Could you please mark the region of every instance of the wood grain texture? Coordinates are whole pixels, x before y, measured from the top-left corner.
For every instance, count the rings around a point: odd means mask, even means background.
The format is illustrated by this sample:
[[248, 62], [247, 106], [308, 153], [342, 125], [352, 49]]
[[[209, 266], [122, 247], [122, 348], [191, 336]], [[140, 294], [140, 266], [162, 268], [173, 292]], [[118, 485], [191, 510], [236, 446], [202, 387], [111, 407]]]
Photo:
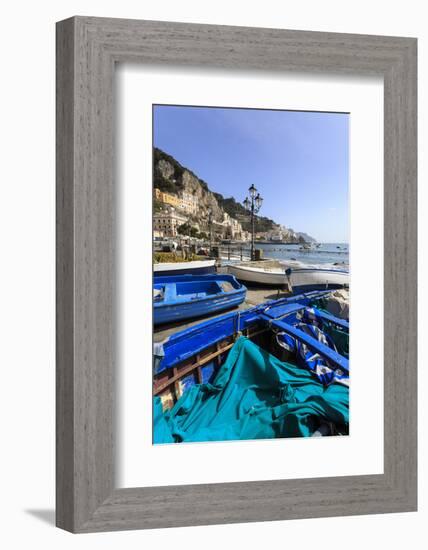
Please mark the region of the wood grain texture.
[[[57, 24], [57, 525], [72, 532], [83, 532], [288, 519], [296, 518], [409, 511], [416, 510], [417, 495], [416, 400], [416, 261], [416, 39], [408, 38], [325, 33], [143, 21], [76, 17]], [[235, 71], [284, 71], [335, 72], [340, 74], [383, 75], [385, 94], [385, 208], [385, 294], [384, 475], [379, 475], [184, 486], [120, 489], [114, 488], [115, 426], [114, 420], [115, 318], [115, 213], [113, 103], [115, 62], [229, 69]]]
[[74, 395], [73, 372], [74, 367], [73, 336], [74, 330], [73, 297], [74, 292], [73, 271], [74, 260], [73, 229], [74, 220], [73, 215], [74, 188], [73, 184], [74, 134], [74, 120], [73, 97], [74, 81], [73, 24], [62, 25], [61, 32], [57, 33], [56, 49], [58, 68], [56, 75], [57, 108], [56, 115], [56, 291], [56, 470], [56, 497], [57, 525], [67, 529], [73, 529], [73, 517], [74, 501], [73, 478], [74, 465], [73, 456], [74, 441], [73, 434]]

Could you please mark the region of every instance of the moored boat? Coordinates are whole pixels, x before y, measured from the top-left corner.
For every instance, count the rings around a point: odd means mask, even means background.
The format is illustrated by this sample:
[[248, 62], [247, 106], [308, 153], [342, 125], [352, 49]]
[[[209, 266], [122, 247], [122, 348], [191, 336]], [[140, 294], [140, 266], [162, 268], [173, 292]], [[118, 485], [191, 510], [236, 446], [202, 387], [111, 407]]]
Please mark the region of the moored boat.
[[287, 276], [285, 272], [286, 268], [281, 264], [274, 260], [267, 260], [263, 261], [244, 262], [242, 263], [229, 265], [228, 272], [233, 275], [239, 280], [250, 283], [266, 285], [283, 286], [288, 284]]
[[289, 286], [290, 291], [297, 292], [320, 289], [339, 288], [349, 286], [349, 271], [343, 270], [319, 267], [304, 267], [298, 262], [281, 263], [275, 260], [265, 260], [267, 261], [249, 262], [229, 266], [229, 273], [233, 274], [237, 279], [248, 283], [277, 286]]
[[163, 276], [176, 275], [183, 275], [187, 274], [200, 275], [215, 273], [215, 259], [209, 259], [205, 260], [198, 260], [183, 262], [155, 263], [153, 267], [154, 276], [155, 278]]
[[349, 325], [347, 319], [340, 319], [328, 313], [326, 307], [332, 291], [317, 291], [265, 303], [246, 310], [223, 315], [176, 333], [161, 343], [154, 344], [154, 439], [156, 443], [217, 440], [347, 434], [349, 417], [349, 368], [348, 357]]
[[154, 278], [153, 292], [154, 324], [157, 325], [185, 320], [211, 314], [238, 306], [244, 301], [246, 293], [246, 287], [240, 283], [231, 275], [182, 275], [159, 277]]
[[305, 290], [326, 289], [340, 288], [349, 286], [349, 271], [345, 270], [318, 267], [296, 268], [291, 268], [291, 267], [286, 270], [287, 277], [289, 277], [291, 286], [293, 292], [300, 292]]

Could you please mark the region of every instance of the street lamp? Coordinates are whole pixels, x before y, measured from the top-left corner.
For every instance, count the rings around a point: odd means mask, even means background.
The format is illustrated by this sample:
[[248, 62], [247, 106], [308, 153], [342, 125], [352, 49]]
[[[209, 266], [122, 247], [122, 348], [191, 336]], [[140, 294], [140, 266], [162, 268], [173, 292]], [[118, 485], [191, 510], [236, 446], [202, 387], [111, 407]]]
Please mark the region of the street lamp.
[[254, 240], [255, 234], [255, 214], [257, 214], [261, 207], [263, 202], [263, 199], [253, 184], [252, 184], [250, 188], [248, 189], [250, 197], [246, 197], [243, 204], [247, 211], [249, 211], [251, 215], [251, 227], [252, 231], [251, 244], [251, 261], [255, 260]]

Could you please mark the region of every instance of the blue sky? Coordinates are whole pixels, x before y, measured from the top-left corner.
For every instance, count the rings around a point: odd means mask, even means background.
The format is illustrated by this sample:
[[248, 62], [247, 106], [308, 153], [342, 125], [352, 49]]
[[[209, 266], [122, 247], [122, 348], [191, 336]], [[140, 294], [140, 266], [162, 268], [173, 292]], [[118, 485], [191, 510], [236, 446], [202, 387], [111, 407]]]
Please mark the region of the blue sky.
[[349, 216], [348, 201], [349, 157], [349, 114], [194, 107], [154, 106], [154, 145], [165, 151], [208, 183], [210, 189], [242, 202], [251, 184], [255, 185], [264, 199], [260, 214], [271, 218], [276, 222], [309, 234], [321, 242], [348, 242]]

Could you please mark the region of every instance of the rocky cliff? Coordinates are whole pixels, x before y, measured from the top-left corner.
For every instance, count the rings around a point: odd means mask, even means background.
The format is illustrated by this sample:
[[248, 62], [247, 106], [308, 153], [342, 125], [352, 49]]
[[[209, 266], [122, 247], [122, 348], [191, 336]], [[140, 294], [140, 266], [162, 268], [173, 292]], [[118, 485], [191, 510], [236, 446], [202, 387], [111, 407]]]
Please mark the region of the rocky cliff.
[[182, 166], [172, 157], [159, 149], [155, 148], [153, 156], [154, 161], [153, 172], [153, 186], [165, 192], [179, 195], [184, 192], [191, 194], [197, 198], [199, 209], [197, 217], [202, 221], [208, 219], [208, 211], [211, 210], [213, 215], [213, 219], [220, 222], [223, 220], [223, 210], [220, 206], [214, 194], [209, 189], [207, 184], [199, 178], [190, 170]]
[[315, 243], [317, 242], [316, 239], [315, 239], [306, 233], [302, 232], [297, 232], [296, 234], [297, 238], [304, 241], [304, 242], [311, 243]]
[[[153, 148], [153, 187], [165, 192], [180, 195], [184, 192], [194, 195], [198, 201], [198, 212], [194, 220], [205, 226], [208, 216], [208, 210], [212, 211], [214, 220], [221, 222], [225, 212], [240, 222], [244, 230], [251, 231], [251, 225], [248, 213], [242, 204], [238, 202], [232, 197], [225, 198], [221, 194], [210, 191], [207, 183], [198, 177], [189, 169], [183, 166], [174, 158], [158, 148]], [[255, 231], [260, 232], [276, 231], [281, 227], [271, 219], [261, 216], [256, 216]], [[298, 242], [298, 237], [290, 229], [287, 238], [290, 242], [294, 241]], [[283, 233], [285, 228], [282, 228]]]

